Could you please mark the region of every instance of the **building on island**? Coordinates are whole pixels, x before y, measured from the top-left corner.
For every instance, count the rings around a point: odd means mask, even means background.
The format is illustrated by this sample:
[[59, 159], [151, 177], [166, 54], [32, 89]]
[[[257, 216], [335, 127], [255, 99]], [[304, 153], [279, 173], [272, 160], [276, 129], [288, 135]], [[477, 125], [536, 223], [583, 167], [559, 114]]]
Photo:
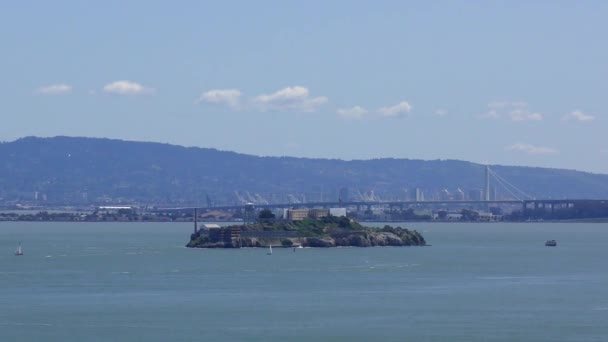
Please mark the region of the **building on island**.
[[286, 212], [285, 218], [291, 221], [299, 221], [303, 220], [308, 217], [309, 211], [309, 209], [287, 209]]
[[214, 227], [209, 229], [209, 240], [212, 242], [220, 242], [231, 243], [235, 239], [240, 239], [240, 226], [232, 226], [230, 227]]
[[316, 208], [318, 209], [285, 209], [284, 213], [282, 217], [288, 220], [293, 221], [301, 221], [307, 218], [318, 219], [324, 217], [331, 216], [335, 216], [339, 217], [346, 216], [346, 208], [336, 208], [322, 209]]

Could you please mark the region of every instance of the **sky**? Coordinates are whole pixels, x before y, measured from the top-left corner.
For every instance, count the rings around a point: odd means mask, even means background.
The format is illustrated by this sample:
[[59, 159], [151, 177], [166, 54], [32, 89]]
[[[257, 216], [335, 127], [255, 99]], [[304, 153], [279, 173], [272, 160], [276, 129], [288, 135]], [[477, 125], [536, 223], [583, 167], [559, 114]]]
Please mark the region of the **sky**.
[[0, 141], [11, 141], [26, 136], [73, 136], [102, 137], [214, 148], [256, 155], [351, 159], [393, 158], [428, 159], [457, 159], [481, 163], [565, 168], [608, 174], [608, 102], [608, 19], [608, 1], [371, 1], [22, 1], [0, 2]]

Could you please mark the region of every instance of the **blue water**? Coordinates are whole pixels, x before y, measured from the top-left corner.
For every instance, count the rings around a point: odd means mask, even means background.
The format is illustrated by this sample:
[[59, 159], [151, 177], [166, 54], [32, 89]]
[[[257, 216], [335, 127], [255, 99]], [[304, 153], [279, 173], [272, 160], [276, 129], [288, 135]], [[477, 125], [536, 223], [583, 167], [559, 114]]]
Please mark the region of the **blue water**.
[[[404, 224], [421, 231], [432, 247], [341, 248], [329, 249], [276, 249], [271, 257], [262, 249], [222, 250], [187, 249], [183, 247], [192, 229], [190, 224], [89, 223], [18, 223], [2, 222], [0, 228], [0, 341], [310, 341], [606, 341], [608, 337], [608, 224]], [[19, 241], [23, 242], [24, 256], [16, 257], [13, 253]], [[556, 239], [559, 246], [552, 248], [543, 246], [546, 239]]]

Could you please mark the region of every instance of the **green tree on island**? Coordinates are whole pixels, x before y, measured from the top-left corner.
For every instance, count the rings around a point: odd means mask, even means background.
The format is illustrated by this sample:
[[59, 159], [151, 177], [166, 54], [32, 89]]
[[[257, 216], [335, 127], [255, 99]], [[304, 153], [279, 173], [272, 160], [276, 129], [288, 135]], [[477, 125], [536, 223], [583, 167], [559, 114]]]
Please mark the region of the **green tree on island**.
[[272, 211], [268, 209], [264, 209], [258, 214], [258, 218], [260, 221], [264, 221], [269, 222], [274, 220], [276, 216], [275, 215]]

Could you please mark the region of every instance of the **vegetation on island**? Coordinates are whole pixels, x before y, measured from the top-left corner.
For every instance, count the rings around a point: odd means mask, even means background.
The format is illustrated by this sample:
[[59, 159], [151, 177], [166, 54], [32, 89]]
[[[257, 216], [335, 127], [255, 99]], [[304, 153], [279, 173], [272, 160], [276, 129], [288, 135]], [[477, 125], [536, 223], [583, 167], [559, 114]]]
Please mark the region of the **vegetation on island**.
[[238, 230], [240, 233], [238, 237], [234, 236], [218, 241], [212, 238], [209, 230], [202, 229], [191, 235], [191, 239], [186, 247], [215, 248], [262, 247], [268, 245], [289, 247], [293, 246], [314, 247], [328, 247], [351, 246], [363, 247], [382, 246], [425, 246], [426, 242], [423, 236], [417, 231], [399, 227], [392, 227], [387, 225], [382, 228], [373, 228], [363, 226], [354, 220], [344, 217], [328, 216], [314, 219], [309, 217], [301, 221], [276, 220], [264, 214], [254, 223], [224, 227], [225, 231]]

